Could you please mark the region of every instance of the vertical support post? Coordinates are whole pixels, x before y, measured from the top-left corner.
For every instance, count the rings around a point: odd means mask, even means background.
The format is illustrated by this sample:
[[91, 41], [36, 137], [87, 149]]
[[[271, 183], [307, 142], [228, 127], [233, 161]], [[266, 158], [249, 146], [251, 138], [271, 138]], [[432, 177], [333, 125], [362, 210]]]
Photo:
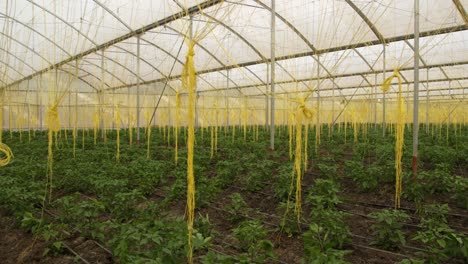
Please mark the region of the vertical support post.
[[[382, 104], [383, 102], [382, 115], [382, 124], [383, 136], [385, 139], [386, 133], [386, 95], [387, 94], [383, 93], [383, 97]], [[383, 44], [383, 80], [385, 80], [386, 76], [386, 47], [384, 42]]]
[[43, 129], [42, 110], [42, 88], [41, 90], [43, 80], [42, 75], [41, 75], [38, 82], [39, 82], [38, 86], [37, 87], [36, 100], [37, 98], [37, 113], [38, 117], [39, 125], [38, 129], [42, 131]]
[[426, 81], [426, 132], [428, 135], [429, 131], [429, 70], [431, 69], [427, 68]]
[[[319, 119], [320, 113], [320, 58], [318, 54], [317, 57], [317, 103], [316, 124], [316, 131], [317, 131], [319, 136], [317, 138], [318, 144], [320, 144], [320, 137], [321, 133], [320, 128], [321, 130], [320, 123], [320, 117]], [[317, 147], [317, 144], [316, 145]]]
[[417, 173], [418, 146], [419, 126], [419, 119], [418, 121], [419, 113], [419, 0], [414, 0], [414, 13], [415, 17], [414, 22], [414, 77], [413, 108], [414, 106], [413, 113], [413, 147], [412, 170], [414, 175], [418, 174]]
[[225, 100], [226, 114], [226, 128], [228, 129], [230, 124], [229, 111], [229, 99], [227, 95], [228, 95], [228, 91], [230, 86], [229, 79], [229, 69], [227, 69], [226, 78], [226, 85], [225, 96], [226, 102]]
[[[447, 108], [448, 109], [448, 113], [447, 126], [449, 126], [451, 122], [451, 114], [452, 112], [450, 108], [450, 104]], [[449, 91], [449, 97], [451, 100], [451, 82], [449, 79], [449, 87], [448, 85]]]
[[[26, 101], [27, 105], [27, 128], [29, 132], [30, 130], [30, 103]], [[28, 79], [27, 83], [28, 91], [30, 90], [30, 80]]]
[[266, 83], [266, 94], [265, 111], [265, 121], [266, 129], [269, 129], [270, 126], [269, 121], [269, 99], [270, 99], [268, 95], [269, 91], [269, 76], [270, 66], [268, 62], [266, 64], [267, 68], [266, 75], [267, 82]]
[[335, 117], [335, 99], [334, 95], [335, 85], [335, 81], [333, 77], [332, 80], [332, 117], [331, 121], [333, 121], [329, 124], [333, 127], [331, 127], [333, 133], [334, 129], [334, 125], [335, 121], [334, 123]]
[[136, 110], [136, 114], [137, 138], [137, 146], [140, 142], [140, 75], [141, 77], [140, 70], [140, 36], [142, 35], [138, 35], [137, 38], [137, 87]]
[[103, 116], [104, 112], [103, 105], [103, 92], [105, 88], [104, 85], [104, 48], [101, 52], [101, 89], [102, 90], [98, 91], [99, 111], [99, 115], [101, 132], [101, 139], [104, 140], [104, 132], [105, 134], [104, 127], [104, 121]]
[[373, 95], [374, 101], [374, 128], [376, 127], [377, 123], [377, 86], [378, 88], [377, 81], [377, 73], [375, 74], [374, 85], [374, 97]]
[[276, 44], [275, 29], [276, 7], [276, 1], [272, 0], [271, 3], [271, 77], [270, 87], [271, 91], [270, 116], [271, 117], [270, 126], [270, 149], [274, 151], [275, 131], [275, 70], [276, 66], [275, 49]]

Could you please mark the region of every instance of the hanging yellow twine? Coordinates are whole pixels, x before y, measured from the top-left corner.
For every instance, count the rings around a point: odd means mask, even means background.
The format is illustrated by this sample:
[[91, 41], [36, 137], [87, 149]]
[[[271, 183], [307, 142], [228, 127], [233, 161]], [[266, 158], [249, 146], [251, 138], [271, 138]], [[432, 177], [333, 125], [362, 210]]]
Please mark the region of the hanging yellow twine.
[[119, 107], [119, 104], [117, 104], [115, 108], [115, 115], [114, 120], [116, 127], [117, 140], [116, 145], [116, 159], [118, 163], [120, 160], [120, 127], [121, 119]]
[[393, 78], [397, 78], [398, 82], [398, 88], [397, 111], [396, 137], [395, 150], [395, 168], [396, 172], [395, 193], [395, 207], [396, 209], [400, 208], [400, 200], [402, 188], [402, 181], [401, 177], [402, 171], [402, 160], [404, 139], [405, 117], [405, 110], [403, 106], [402, 89], [402, 79], [398, 69], [394, 69], [393, 74], [384, 81], [382, 88], [383, 92], [387, 92], [392, 82]]
[[178, 136], [179, 132], [178, 130], [181, 118], [180, 115], [181, 103], [180, 94], [178, 90], [176, 93], [176, 121], [175, 119], [176, 123], [174, 128], [175, 144], [175, 150], [174, 155], [175, 163], [177, 166], [178, 160]]
[[[313, 111], [306, 107], [305, 103], [308, 97], [308, 96], [295, 101], [299, 104], [299, 106], [296, 112], [295, 118], [296, 132], [295, 131], [296, 136], [295, 157], [292, 175], [290, 191], [288, 196], [291, 196], [293, 188], [293, 182], [295, 179], [296, 185], [295, 200], [295, 204], [294, 211], [297, 217], [298, 223], [300, 220], [302, 209], [302, 177], [303, 175], [302, 164], [307, 162], [307, 158], [305, 154], [303, 162], [302, 132], [303, 122], [304, 119], [309, 120], [313, 118]], [[307, 152], [305, 149], [304, 151], [306, 154]], [[289, 212], [286, 210], [286, 214]], [[307, 146], [306, 144], [303, 145]], [[289, 205], [289, 198], [288, 203]], [[289, 208], [289, 206], [286, 207]]]
[[186, 57], [186, 62], [184, 65], [181, 77], [182, 77], [182, 83], [184, 88], [188, 90], [188, 127], [187, 150], [187, 217], [188, 239], [188, 259], [189, 263], [193, 263], [193, 254], [192, 241], [193, 225], [195, 212], [195, 180], [193, 164], [195, 135], [194, 136], [195, 116], [195, 97], [196, 79], [194, 61], [194, 49], [195, 41], [191, 39], [187, 41], [188, 45], [188, 51]]
[[53, 170], [53, 147], [52, 149], [53, 143], [53, 138], [54, 133], [56, 135], [60, 130], [61, 125], [60, 120], [58, 113], [58, 103], [56, 103], [49, 108], [48, 107], [46, 119], [47, 117], [48, 137], [48, 164], [49, 184], [49, 199], [51, 199], [52, 193]]
[[98, 144], [97, 143], [97, 135], [99, 127], [99, 121], [100, 117], [99, 112], [100, 111], [96, 110], [93, 116], [93, 124], [94, 140], [94, 145]]

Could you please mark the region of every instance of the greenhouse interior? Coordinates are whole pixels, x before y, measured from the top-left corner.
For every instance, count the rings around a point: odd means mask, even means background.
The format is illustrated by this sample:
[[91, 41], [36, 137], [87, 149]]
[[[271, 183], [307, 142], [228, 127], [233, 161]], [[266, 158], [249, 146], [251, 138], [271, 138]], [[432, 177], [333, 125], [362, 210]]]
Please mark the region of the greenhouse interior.
[[468, 0], [25, 0], [3, 0], [0, 4], [0, 180], [0, 263], [160, 263], [164, 264], [193, 263], [213, 264], [256, 263], [399, 263], [403, 264], [468, 263], [468, 128], [466, 123], [468, 76]]

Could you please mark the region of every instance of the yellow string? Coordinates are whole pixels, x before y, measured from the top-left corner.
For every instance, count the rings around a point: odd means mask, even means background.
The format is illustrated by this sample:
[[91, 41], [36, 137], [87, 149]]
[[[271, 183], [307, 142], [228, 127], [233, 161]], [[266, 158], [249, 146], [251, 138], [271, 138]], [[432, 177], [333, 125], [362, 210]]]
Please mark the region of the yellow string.
[[12, 157], [13, 159], [13, 154], [11, 150], [8, 145], [5, 144], [0, 142], [0, 152], [4, 154], [4, 157], [0, 158], [0, 167], [2, 167], [8, 165], [11, 161]]
[[115, 108], [115, 120], [117, 137], [116, 142], [116, 159], [118, 163], [120, 160], [120, 127], [121, 119], [119, 107], [119, 104], [117, 104]]
[[195, 108], [195, 97], [196, 79], [194, 61], [194, 49], [195, 41], [191, 39], [187, 41], [188, 45], [188, 51], [186, 57], [186, 62], [184, 65], [182, 73], [182, 83], [184, 88], [188, 90], [188, 128], [187, 151], [188, 154], [187, 159], [187, 217], [188, 239], [188, 262], [193, 264], [193, 254], [192, 241], [193, 225], [195, 212], [195, 180], [193, 164], [195, 135], [194, 136], [195, 114], [194, 116]]
[[93, 116], [93, 124], [94, 140], [94, 145], [98, 144], [97, 143], [97, 137], [99, 126], [99, 112], [100, 111], [96, 110]]
[[174, 128], [175, 130], [174, 134], [175, 136], [175, 155], [174, 153], [175, 164], [179, 163], [178, 162], [178, 136], [179, 132], [178, 129], [180, 122], [181, 118], [180, 114], [181, 104], [180, 94], [178, 90], [176, 93], [176, 123]]
[[400, 208], [400, 200], [402, 188], [402, 182], [401, 178], [402, 170], [402, 160], [404, 139], [405, 117], [405, 110], [403, 106], [402, 87], [402, 78], [400, 74], [398, 69], [394, 69], [393, 74], [386, 79], [383, 84], [382, 89], [385, 93], [388, 91], [394, 77], [398, 79], [398, 88], [397, 111], [397, 119], [395, 135], [396, 139], [395, 148], [395, 168], [396, 172], [395, 195], [395, 207], [396, 209]]
[[[302, 211], [302, 183], [303, 171], [301, 167], [303, 163], [302, 152], [302, 135], [303, 119], [308, 120], [312, 119], [314, 114], [312, 110], [307, 107], [305, 103], [308, 96], [295, 101], [299, 104], [299, 106], [296, 112], [295, 119], [296, 130], [295, 132], [296, 136], [295, 157], [293, 170], [292, 175], [292, 180], [289, 195], [290, 196], [292, 192], [293, 186], [293, 181], [296, 180], [295, 204], [294, 211], [297, 217], [299, 223]], [[304, 153], [304, 163], [306, 158]], [[287, 208], [286, 213], [289, 212]], [[308, 151], [303, 151], [306, 153]], [[307, 146], [306, 144], [303, 145]], [[289, 198], [288, 203], [289, 205]], [[289, 206], [286, 207], [289, 208]]]
[[57, 134], [60, 130], [61, 125], [58, 113], [58, 102], [61, 100], [58, 100], [55, 104], [50, 107], [48, 107], [47, 114], [48, 140], [48, 170], [49, 178], [48, 176], [49, 184], [49, 200], [51, 199], [52, 195], [53, 172], [53, 147], [52, 149], [54, 139], [53, 134], [58, 135]]

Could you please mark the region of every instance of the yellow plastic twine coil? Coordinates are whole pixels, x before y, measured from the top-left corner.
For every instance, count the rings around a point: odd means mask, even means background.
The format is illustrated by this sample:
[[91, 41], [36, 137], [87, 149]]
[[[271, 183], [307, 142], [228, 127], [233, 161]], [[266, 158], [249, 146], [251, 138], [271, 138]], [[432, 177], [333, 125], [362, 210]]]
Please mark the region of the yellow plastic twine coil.
[[8, 165], [11, 161], [12, 157], [13, 159], [13, 154], [11, 150], [8, 145], [4, 144], [5, 143], [0, 143], [0, 152], [4, 154], [4, 157], [2, 158], [0, 158], [0, 167], [2, 167]]
[[392, 75], [386, 79], [385, 79], [383, 84], [382, 89], [384, 93], [388, 91], [391, 85], [393, 78], [398, 78], [398, 89], [397, 112], [396, 136], [395, 151], [395, 168], [396, 172], [395, 193], [395, 209], [400, 208], [400, 200], [402, 188], [402, 181], [401, 177], [402, 171], [402, 160], [404, 139], [405, 117], [405, 111], [403, 106], [402, 89], [402, 79], [398, 69], [394, 69], [394, 71]]
[[188, 239], [188, 248], [189, 252], [188, 259], [189, 263], [193, 263], [193, 256], [192, 239], [195, 204], [195, 180], [193, 164], [194, 150], [194, 143], [195, 139], [194, 137], [195, 115], [195, 95], [196, 79], [194, 61], [194, 49], [195, 41], [192, 39], [187, 41], [188, 45], [188, 52], [186, 56], [186, 62], [184, 65], [182, 73], [182, 83], [184, 88], [188, 90], [188, 127], [187, 150], [188, 155], [187, 158], [187, 217]]
[[51, 199], [52, 191], [53, 169], [53, 148], [52, 150], [54, 134], [56, 135], [60, 130], [61, 125], [60, 120], [58, 113], [58, 103], [56, 103], [47, 109], [47, 114], [48, 140], [48, 170], [49, 178], [48, 176], [49, 184], [49, 199]]
[[[303, 119], [308, 120], [312, 119], [314, 114], [312, 110], [306, 107], [305, 103], [308, 97], [308, 96], [295, 101], [299, 104], [295, 117], [296, 133], [295, 131], [296, 136], [295, 157], [292, 175], [290, 191], [288, 196], [291, 196], [293, 189], [293, 184], [294, 180], [296, 181], [295, 204], [294, 211], [297, 217], [299, 223], [302, 210], [302, 194], [301, 185], [302, 181], [303, 171], [301, 167], [303, 163], [302, 153], [303, 149], [302, 144], [302, 135]], [[304, 154], [304, 164], [308, 163], [307, 162], [307, 158]], [[304, 153], [307, 153], [307, 150], [304, 150]], [[285, 214], [289, 213], [287, 209]], [[290, 200], [288, 199], [288, 205]], [[286, 207], [289, 208], [289, 205]], [[303, 145], [307, 146], [306, 144]]]

